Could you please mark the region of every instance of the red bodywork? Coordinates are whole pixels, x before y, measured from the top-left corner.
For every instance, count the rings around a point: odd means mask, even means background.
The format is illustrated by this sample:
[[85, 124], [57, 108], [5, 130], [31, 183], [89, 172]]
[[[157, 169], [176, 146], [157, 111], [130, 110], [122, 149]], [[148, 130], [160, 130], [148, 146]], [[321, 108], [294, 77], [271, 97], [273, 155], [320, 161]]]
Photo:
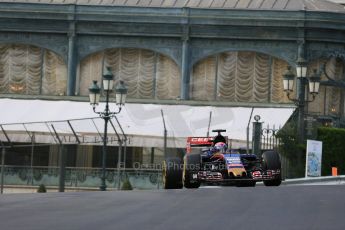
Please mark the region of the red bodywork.
[[[187, 137], [187, 145], [186, 149], [187, 154], [192, 152], [191, 151], [192, 147], [211, 147], [213, 144], [213, 137]], [[227, 137], [225, 137], [226, 139], [227, 141]]]

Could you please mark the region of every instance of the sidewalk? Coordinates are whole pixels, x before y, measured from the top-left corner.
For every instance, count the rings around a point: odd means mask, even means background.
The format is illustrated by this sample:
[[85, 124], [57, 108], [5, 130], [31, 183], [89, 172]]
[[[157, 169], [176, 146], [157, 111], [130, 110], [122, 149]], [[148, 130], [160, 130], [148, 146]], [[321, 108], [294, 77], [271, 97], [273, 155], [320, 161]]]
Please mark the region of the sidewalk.
[[[37, 193], [37, 190], [39, 186], [17, 186], [13, 185], [9, 186], [5, 185], [3, 191], [4, 194], [26, 193]], [[99, 191], [99, 188], [70, 188], [66, 187], [65, 190], [65, 192], [72, 192], [91, 191]], [[46, 186], [47, 192], [58, 192], [58, 187], [52, 186], [48, 186], [47, 188]], [[107, 189], [110, 190], [115, 190], [113, 189]]]
[[297, 184], [304, 185], [320, 185], [324, 184], [325, 185], [330, 185], [345, 184], [345, 175], [342, 175], [338, 176], [331, 176], [315, 177], [311, 177], [292, 179], [287, 179], [281, 183], [284, 185], [299, 185]]
[[[316, 177], [314, 178], [310, 177], [306, 178], [288, 179], [282, 182], [282, 185], [344, 185], [345, 183], [345, 175], [340, 175], [342, 176], [336, 176]], [[4, 188], [4, 194], [27, 193], [37, 193], [37, 190], [39, 186], [21, 186], [9, 185], [5, 185]], [[79, 188], [71, 187], [66, 187], [64, 192], [79, 192], [86, 191], [84, 192], [91, 191], [99, 191], [99, 188], [95, 187], [77, 187]], [[47, 188], [46, 186], [47, 192], [58, 192], [58, 187], [56, 186], [48, 186]], [[118, 189], [111, 188], [106, 189], [109, 191], [114, 191]], [[256, 185], [261, 185], [261, 183], [260, 183]]]

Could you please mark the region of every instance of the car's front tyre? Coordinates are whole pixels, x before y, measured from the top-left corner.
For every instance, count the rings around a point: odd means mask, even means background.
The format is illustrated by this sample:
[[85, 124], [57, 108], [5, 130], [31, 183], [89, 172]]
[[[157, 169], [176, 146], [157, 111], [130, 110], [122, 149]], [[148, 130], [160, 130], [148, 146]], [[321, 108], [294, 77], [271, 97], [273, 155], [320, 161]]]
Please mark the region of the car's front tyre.
[[198, 178], [193, 178], [193, 175], [197, 175], [197, 174], [200, 169], [200, 154], [188, 154], [184, 157], [183, 176], [183, 183], [184, 187], [190, 189], [195, 188], [199, 188], [200, 186], [200, 182], [196, 179]]
[[163, 188], [166, 189], [180, 189], [183, 187], [182, 180], [182, 163], [181, 159], [177, 158], [167, 158], [163, 161], [162, 172]]
[[[281, 173], [281, 163], [280, 158], [278, 153], [274, 151], [267, 151], [262, 154], [262, 167], [265, 171], [268, 170], [280, 171]], [[263, 182], [265, 186], [278, 186], [282, 183], [281, 174], [278, 174], [275, 179], [269, 180], [264, 180]]]

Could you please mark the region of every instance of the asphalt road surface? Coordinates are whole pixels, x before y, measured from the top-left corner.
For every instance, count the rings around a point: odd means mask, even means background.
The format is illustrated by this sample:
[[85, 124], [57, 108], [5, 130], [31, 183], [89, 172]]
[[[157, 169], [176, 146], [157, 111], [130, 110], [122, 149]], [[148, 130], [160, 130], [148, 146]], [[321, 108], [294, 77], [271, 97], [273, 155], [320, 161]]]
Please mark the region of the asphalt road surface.
[[325, 186], [292, 186], [244, 188], [230, 187], [202, 188], [194, 190], [175, 190], [94, 192], [62, 193], [30, 194], [8, 194], [0, 195], [0, 230], [25, 230], [29, 229], [38, 230], [65, 230], [72, 229], [93, 230], [110, 229], [114, 230], [127, 229], [151, 230], [160, 229], [164, 230], [179, 229], [197, 230], [202, 229], [234, 229], [238, 230], [263, 229], [296, 229], [300, 230], [319, 229], [345, 229], [345, 185], [333, 186], [327, 185]]

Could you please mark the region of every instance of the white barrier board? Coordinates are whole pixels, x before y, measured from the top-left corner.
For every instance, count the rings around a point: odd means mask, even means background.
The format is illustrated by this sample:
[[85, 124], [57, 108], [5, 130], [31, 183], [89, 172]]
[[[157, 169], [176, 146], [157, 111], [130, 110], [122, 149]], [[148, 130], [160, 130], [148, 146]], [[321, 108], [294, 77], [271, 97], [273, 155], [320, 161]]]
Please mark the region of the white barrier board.
[[321, 172], [322, 154], [322, 142], [320, 141], [311, 140], [307, 140], [306, 159], [306, 177], [317, 177], [321, 176]]

